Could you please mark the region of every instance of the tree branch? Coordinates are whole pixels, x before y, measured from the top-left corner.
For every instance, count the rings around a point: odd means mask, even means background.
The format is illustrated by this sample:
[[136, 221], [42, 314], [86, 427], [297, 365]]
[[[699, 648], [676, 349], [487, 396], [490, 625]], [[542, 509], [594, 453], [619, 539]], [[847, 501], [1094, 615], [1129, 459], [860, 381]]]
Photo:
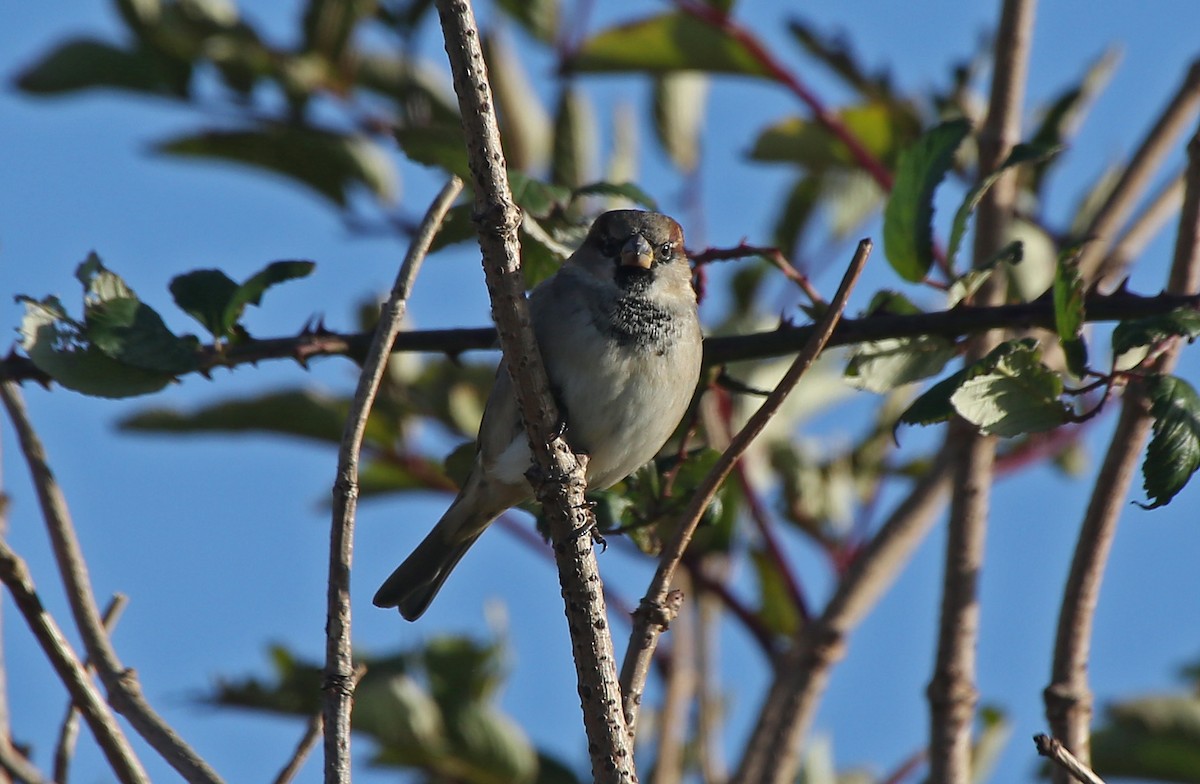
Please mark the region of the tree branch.
[[[957, 417], [949, 424], [944, 450], [955, 456], [940, 620], [935, 667], [927, 692], [930, 705], [929, 777], [931, 784], [968, 784], [971, 778], [971, 731], [976, 703], [975, 662], [979, 622], [977, 588], [983, 560], [996, 439], [977, 432], [974, 426]], [[979, 134], [980, 159], [978, 176], [982, 179], [998, 169], [1019, 138], [1036, 0], [1003, 0], [998, 29], [988, 112]], [[1012, 220], [1017, 196], [1016, 172], [1008, 170], [984, 196], [977, 210], [974, 249], [975, 267], [981, 267], [1002, 247]], [[980, 333], [967, 341], [966, 360], [971, 361], [986, 355], [1000, 341], [996, 333]], [[994, 275], [975, 296], [975, 301], [985, 305], [1002, 303], [1006, 286], [1002, 278]]]
[[584, 459], [577, 457], [559, 432], [560, 421], [533, 333], [520, 265], [520, 251], [517, 230], [521, 217], [509, 190], [505, 160], [474, 14], [469, 0], [436, 0], [467, 143], [468, 159], [474, 182], [477, 229], [493, 313], [521, 417], [530, 440], [536, 466], [535, 492], [545, 511], [553, 541], [570, 633], [594, 781], [627, 784], [637, 781], [630, 738], [626, 731], [612, 643], [599, 573], [590, 536], [580, 534], [592, 523], [585, 497]]
[[1176, 138], [1185, 131], [1200, 103], [1200, 59], [1191, 64], [1182, 84], [1137, 150], [1093, 220], [1085, 236], [1091, 241], [1083, 248], [1078, 262], [1080, 273], [1085, 283], [1100, 282], [1099, 266], [1108, 254], [1117, 229], [1141, 197], [1168, 154], [1173, 150]]
[[8, 589], [16, 606], [88, 724], [100, 748], [118, 780], [126, 784], [148, 784], [149, 778], [112, 713], [102, 698], [53, 618], [44, 608], [24, 561], [10, 549], [6, 541], [0, 538], [0, 579]]
[[[55, 746], [53, 773], [53, 779], [57, 782], [67, 782], [69, 778], [69, 771], [78, 735], [80, 712], [73, 700], [68, 706], [59, 733], [58, 741]], [[104, 612], [102, 619], [106, 633], [111, 634], [129, 599], [123, 594], [117, 594], [110, 601]], [[90, 659], [83, 662], [85, 671], [93, 669]]]
[[886, 591], [935, 522], [948, 483], [953, 461], [948, 451], [943, 449], [937, 460], [907, 495], [849, 568], [824, 611], [793, 640], [792, 646], [780, 659], [733, 781], [739, 784], [787, 784], [795, 780], [800, 742], [812, 720], [833, 666], [843, 655], [849, 635]]
[[702, 515], [721, 484], [752, 442], [760, 433], [802, 376], [823, 349], [831, 336], [852, 289], [864, 267], [872, 247], [870, 240], [863, 239], [859, 244], [854, 257], [829, 308], [816, 326], [809, 341], [769, 396], [734, 437], [695, 491], [676, 528], [674, 536], [662, 551], [658, 568], [634, 617], [634, 624], [621, 673], [621, 681], [625, 715], [631, 732], [635, 730], [640, 703], [651, 660], [660, 635], [668, 626], [672, 617], [667, 604], [669, 585]]
[[441, 190], [428, 210], [400, 268], [375, 330], [347, 417], [338, 455], [337, 475], [334, 483], [330, 542], [323, 705], [326, 784], [348, 784], [351, 775], [350, 744], [351, 714], [355, 684], [351, 645], [350, 570], [352, 561], [354, 526], [358, 494], [358, 462], [367, 419], [389, 356], [389, 350], [400, 328], [414, 280], [443, 219], [462, 189], [462, 181], [453, 176]]
[[[1054, 328], [1053, 302], [1048, 295], [1031, 302], [993, 306], [961, 305], [949, 310], [909, 315], [875, 314], [861, 318], [842, 318], [829, 341], [829, 348], [885, 339], [938, 336], [953, 340], [993, 329]], [[293, 360], [305, 365], [314, 357], [340, 356], [361, 357], [366, 353], [374, 332], [344, 333], [308, 330], [294, 337], [251, 339], [232, 347], [207, 345], [199, 349], [200, 361], [196, 372], [206, 375], [221, 367], [230, 368], [272, 360]], [[706, 366], [784, 356], [800, 351], [812, 335], [815, 327], [783, 324], [775, 330], [733, 336], [707, 337], [704, 342], [704, 361]], [[1087, 323], [1111, 322], [1163, 314], [1179, 308], [1200, 309], [1200, 294], [1143, 296], [1121, 289], [1109, 294], [1089, 293], [1084, 302]], [[498, 349], [496, 328], [492, 327], [418, 330], [398, 333], [391, 349], [395, 352], [439, 353], [454, 356], [469, 351]], [[26, 357], [12, 353], [0, 360], [0, 379], [49, 385], [54, 382]]]
[[[1061, 605], [1050, 683], [1044, 691], [1046, 714], [1054, 737], [1084, 763], [1090, 762], [1090, 729], [1092, 714], [1092, 697], [1087, 675], [1094, 615], [1105, 568], [1122, 508], [1145, 440], [1151, 426], [1148, 403], [1136, 384], [1126, 390], [1119, 419], [1084, 515]], [[1167, 288], [1170, 293], [1194, 292], [1200, 284], [1200, 131], [1189, 142], [1185, 195]], [[1153, 370], [1157, 373], [1170, 373], [1178, 359], [1181, 344], [1177, 341], [1157, 358]], [[1054, 774], [1058, 782], [1066, 782], [1066, 774], [1060, 770]]]
[[105, 630], [90, 583], [86, 565], [63, 494], [49, 466], [44, 448], [33, 429], [18, 387], [10, 382], [2, 382], [0, 391], [30, 471], [75, 622], [81, 634], [88, 657], [93, 662], [113, 708], [126, 717], [138, 733], [186, 780], [195, 784], [216, 784], [222, 780], [201, 757], [157, 714], [144, 697], [134, 672], [122, 664]]

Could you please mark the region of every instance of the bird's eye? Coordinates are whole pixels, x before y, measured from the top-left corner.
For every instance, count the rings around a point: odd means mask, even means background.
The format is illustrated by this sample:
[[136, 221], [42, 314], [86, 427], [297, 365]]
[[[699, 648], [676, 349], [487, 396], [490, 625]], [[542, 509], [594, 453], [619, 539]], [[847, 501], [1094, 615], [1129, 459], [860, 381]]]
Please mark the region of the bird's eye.
[[659, 255], [665, 258], [671, 256], [674, 250], [674, 243], [667, 242], [669, 243], [663, 243], [659, 248]]
[[599, 248], [602, 254], [606, 257], [616, 257], [619, 249], [617, 241], [610, 237], [605, 236], [600, 238]]

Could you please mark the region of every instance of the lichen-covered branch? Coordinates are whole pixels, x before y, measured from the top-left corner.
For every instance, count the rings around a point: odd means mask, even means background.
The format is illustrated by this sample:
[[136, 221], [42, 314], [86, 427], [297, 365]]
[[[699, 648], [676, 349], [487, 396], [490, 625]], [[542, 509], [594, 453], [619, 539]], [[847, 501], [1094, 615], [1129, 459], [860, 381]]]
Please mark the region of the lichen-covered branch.
[[539, 474], [535, 489], [550, 526], [571, 638], [594, 782], [629, 784], [637, 781], [631, 744], [623, 716], [614, 653], [599, 572], [590, 537], [579, 533], [592, 523], [585, 497], [584, 459], [574, 455], [559, 429], [560, 421], [534, 336], [520, 268], [519, 211], [512, 199], [487, 70], [471, 4], [465, 0], [437, 0], [437, 6], [465, 133], [474, 188], [477, 228], [493, 315]]

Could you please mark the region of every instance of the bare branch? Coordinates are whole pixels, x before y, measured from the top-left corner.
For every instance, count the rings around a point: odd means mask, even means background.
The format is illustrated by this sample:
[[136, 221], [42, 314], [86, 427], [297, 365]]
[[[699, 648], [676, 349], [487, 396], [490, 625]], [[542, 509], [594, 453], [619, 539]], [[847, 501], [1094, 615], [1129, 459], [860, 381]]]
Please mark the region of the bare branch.
[[1108, 197], [1094, 218], [1086, 235], [1091, 240], [1082, 251], [1079, 261], [1079, 268], [1085, 282], [1099, 281], [1099, 268], [1102, 261], [1107, 256], [1117, 229], [1140, 199], [1164, 160], [1173, 150], [1176, 138], [1186, 130], [1200, 104], [1200, 60], [1190, 66], [1182, 84], [1137, 150]]
[[580, 534], [593, 522], [585, 502], [585, 459], [575, 455], [559, 431], [560, 420], [534, 336], [520, 268], [520, 251], [517, 230], [521, 218], [511, 195], [487, 71], [471, 4], [466, 0], [436, 0], [461, 115], [473, 179], [478, 235], [493, 312], [521, 416], [536, 463], [535, 491], [548, 519], [570, 631], [594, 781], [615, 784], [636, 782], [633, 753], [623, 714], [612, 642], [598, 567], [589, 536]]
[[414, 280], [443, 219], [462, 189], [462, 181], [453, 176], [441, 190], [429, 208], [399, 270], [389, 297], [383, 308], [359, 378], [339, 448], [336, 479], [334, 483], [329, 562], [323, 707], [325, 750], [325, 780], [327, 784], [350, 782], [351, 764], [349, 752], [354, 683], [351, 643], [350, 581], [355, 515], [358, 496], [358, 461], [367, 419], [390, 354], [389, 350], [400, 328]]
[[[53, 778], [56, 782], [68, 782], [70, 763], [73, 756], [78, 733], [80, 713], [75, 703], [71, 702], [68, 706], [61, 725], [54, 755]], [[128, 602], [128, 597], [123, 594], [116, 594], [110, 601], [103, 614], [102, 620], [106, 632], [110, 635]], [[94, 669], [90, 660], [86, 660], [83, 664], [86, 672]]]
[[660, 634], [666, 629], [670, 619], [666, 602], [669, 586], [700, 519], [721, 484], [752, 442], [761, 432], [804, 373], [824, 348], [838, 321], [850, 294], [870, 254], [872, 243], [865, 238], [859, 244], [854, 257], [829, 308], [816, 326], [812, 336], [773, 391], [737, 434], [696, 489], [689, 505], [681, 517], [672, 540], [664, 547], [657, 570], [635, 614], [634, 625], [621, 673], [621, 680], [625, 714], [631, 733], [635, 730], [639, 707], [651, 660]]
[[105, 630], [90, 583], [86, 565], [62, 491], [49, 466], [43, 445], [33, 429], [18, 387], [10, 382], [2, 382], [0, 391], [30, 471], [75, 622], [81, 634], [88, 657], [94, 664], [113, 708], [126, 717], [137, 732], [186, 780], [195, 784], [217, 784], [221, 778], [178, 735], [146, 701], [134, 672], [122, 664]]
[[944, 449], [926, 475], [918, 481], [850, 567], [823, 613], [801, 631], [775, 668], [775, 672], [734, 780], [740, 784], [786, 784], [795, 778], [800, 743], [812, 719], [833, 665], [842, 657], [850, 633], [886, 591], [933, 524], [942, 507], [952, 467], [952, 456]]
[[1034, 735], [1034, 741], [1039, 755], [1047, 757], [1063, 772], [1085, 784], [1104, 784], [1103, 780], [1099, 777], [1087, 766], [1079, 760], [1058, 740], [1044, 734]]
[[1154, 196], [1146, 207], [1132, 219], [1101, 265], [1098, 275], [1102, 279], [1116, 280], [1126, 276], [1128, 267], [1143, 251], [1165, 225], [1180, 209], [1184, 192], [1184, 178], [1181, 174], [1173, 179]]
[[0, 579], [8, 589], [18, 609], [87, 722], [96, 740], [118, 779], [126, 784], [148, 784], [149, 779], [118, 724], [51, 615], [46, 611], [37, 593], [24, 561], [11, 550], [6, 541], [0, 538]]
[[[322, 711], [318, 711], [312, 715], [306, 725], [305, 731], [291, 756], [274, 780], [274, 784], [290, 784], [295, 778], [311, 753], [321, 741], [323, 732], [324, 720]], [[360, 664], [355, 670], [353, 677], [353, 685], [355, 689], [366, 671], [365, 665]]]
[[[1050, 683], [1043, 692], [1047, 718], [1055, 737], [1085, 763], [1089, 762], [1092, 697], [1087, 674], [1094, 615], [1105, 568], [1122, 508], [1145, 440], [1151, 426], [1148, 405], [1137, 384], [1127, 388], [1119, 418], [1081, 525], [1061, 605]], [[1185, 195], [1167, 290], [1174, 293], [1195, 291], [1200, 283], [1200, 132], [1190, 142]], [[1181, 348], [1178, 342], [1159, 355], [1153, 370], [1169, 374], [1177, 362]], [[1065, 783], [1065, 772], [1056, 771], [1055, 779]]]
[[12, 744], [8, 737], [0, 738], [0, 768], [4, 773], [5, 781], [11, 781], [13, 777], [22, 784], [55, 784], [46, 777], [16, 748]]
[[[976, 702], [975, 661], [979, 621], [977, 586], [982, 567], [996, 439], [981, 434], [958, 417], [949, 424], [944, 450], [956, 457], [946, 549], [943, 590], [935, 669], [927, 691], [930, 707], [930, 784], [967, 784], [970, 780], [971, 730]], [[997, 170], [1019, 139], [1036, 0], [1003, 0], [998, 29], [988, 112], [979, 135], [981, 178]], [[1017, 193], [1016, 174], [1011, 170], [1002, 175], [980, 202], [976, 215], [974, 257], [977, 268], [993, 256], [1003, 244], [1012, 220]], [[975, 335], [967, 342], [966, 361], [984, 356], [999, 342], [994, 332]], [[1004, 280], [994, 275], [973, 298], [978, 304], [998, 304], [1004, 300]]]

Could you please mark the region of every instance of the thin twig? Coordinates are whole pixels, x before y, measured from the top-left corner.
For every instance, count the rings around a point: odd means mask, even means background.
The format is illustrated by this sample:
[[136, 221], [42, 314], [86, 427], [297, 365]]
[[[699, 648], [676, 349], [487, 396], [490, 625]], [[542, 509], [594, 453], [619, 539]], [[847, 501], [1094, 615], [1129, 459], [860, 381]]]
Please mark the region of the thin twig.
[[626, 720], [631, 732], [635, 730], [638, 711], [651, 660], [660, 634], [669, 626], [670, 618], [665, 603], [669, 585], [699, 521], [721, 484], [752, 442], [762, 431], [799, 380], [824, 348], [838, 321], [850, 294], [870, 254], [872, 243], [865, 238], [860, 243], [830, 307], [819, 321], [811, 338], [770, 395], [736, 435], [695, 491], [672, 539], [663, 550], [658, 568], [635, 614], [634, 627], [621, 672], [621, 680]]
[[609, 623], [595, 554], [585, 530], [595, 522], [586, 505], [585, 456], [575, 456], [560, 430], [560, 419], [534, 336], [520, 266], [519, 213], [509, 188], [508, 175], [478, 30], [470, 0], [436, 0], [460, 111], [474, 187], [477, 230], [493, 313], [521, 417], [533, 451], [535, 495], [542, 503], [551, 533], [571, 639], [593, 777], [598, 784], [632, 784], [637, 781], [632, 746], [625, 725]]
[[350, 581], [355, 517], [358, 495], [358, 463], [366, 423], [396, 335], [399, 331], [415, 277], [446, 214], [464, 185], [457, 177], [451, 177], [430, 206], [398, 272], [388, 299], [383, 308], [355, 390], [339, 448], [336, 478], [334, 483], [330, 541], [323, 704], [326, 784], [348, 784], [351, 775], [350, 734], [354, 684], [351, 638]]
[[144, 697], [135, 673], [122, 664], [105, 630], [90, 582], [85, 561], [63, 493], [49, 466], [44, 447], [33, 428], [18, 388], [10, 382], [0, 383], [0, 392], [29, 467], [60, 574], [64, 583], [69, 604], [89, 658], [106, 690], [109, 701], [163, 759], [192, 784], [216, 784], [222, 780], [212, 769], [159, 715]]
[[24, 561], [10, 549], [6, 541], [0, 538], [0, 577], [32, 632], [80, 711], [118, 780], [127, 784], [148, 784], [149, 779], [108, 706], [102, 698], [52, 616], [46, 611], [36, 590]]
[[[80, 712], [73, 701], [68, 706], [59, 730], [58, 740], [55, 746], [53, 772], [54, 781], [64, 784], [68, 781], [70, 764], [78, 735]], [[128, 602], [128, 597], [123, 594], [115, 594], [103, 612], [102, 620], [106, 632], [111, 634], [124, 609]], [[90, 659], [83, 662], [84, 668], [89, 671], [94, 669]]]
[[833, 666], [843, 656], [849, 635], [884, 594], [930, 529], [941, 509], [953, 462], [949, 450], [942, 450], [933, 465], [915, 484], [848, 569], [824, 611], [793, 641], [793, 645], [780, 659], [737, 771], [731, 780], [743, 784], [785, 784], [794, 781], [799, 755], [799, 743], [811, 722]]
[[[859, 318], [843, 318], [830, 340], [829, 348], [892, 338], [938, 336], [953, 340], [992, 329], [1054, 328], [1054, 305], [1048, 296], [1031, 302], [994, 306], [961, 305], [950, 310], [906, 315], [881, 313]], [[363, 357], [374, 332], [343, 333], [307, 330], [294, 337], [251, 339], [232, 347], [203, 346], [199, 350], [197, 373], [209, 373], [221, 367], [230, 368], [272, 360], [293, 360], [305, 365], [311, 358], [333, 356]], [[709, 337], [704, 340], [704, 365], [709, 366], [792, 355], [801, 350], [813, 333], [813, 326], [792, 326], [785, 323], [772, 330], [740, 335]], [[1181, 308], [1200, 309], [1200, 295], [1166, 295], [1142, 296], [1122, 289], [1109, 294], [1089, 293], [1085, 300], [1086, 323], [1102, 323], [1159, 315]], [[393, 345], [393, 352], [439, 353], [455, 357], [467, 351], [499, 349], [495, 327], [430, 330], [415, 330], [398, 333]], [[54, 380], [34, 365], [27, 357], [11, 354], [0, 359], [0, 379], [50, 385]]]
[[737, 246], [730, 248], [707, 248], [703, 251], [693, 252], [689, 251], [688, 255], [698, 267], [707, 264], [723, 261], [743, 259], [752, 256], [758, 256], [764, 258], [801, 289], [813, 305], [822, 306], [826, 304], [807, 276], [788, 260], [781, 250], [775, 247], [750, 245], [743, 241]]
[[[1087, 677], [1094, 615], [1111, 546], [1142, 447], [1151, 425], [1147, 402], [1136, 383], [1127, 389], [1119, 418], [1081, 525], [1061, 604], [1050, 683], [1043, 692], [1047, 718], [1054, 736], [1086, 764], [1090, 759], [1090, 729], [1092, 714], [1092, 696]], [[1185, 195], [1167, 287], [1168, 292], [1193, 292], [1200, 286], [1200, 131], [1189, 143]], [[1170, 373], [1181, 354], [1178, 341], [1157, 358], [1152, 370], [1157, 373]], [[1057, 781], [1066, 781], [1063, 773], [1055, 773]]]
[[1104, 784], [1103, 780], [1098, 776], [1086, 765], [1079, 760], [1057, 739], [1044, 734], [1038, 734], [1033, 737], [1039, 755], [1047, 757], [1063, 771], [1084, 784]]
[[1079, 260], [1079, 271], [1085, 283], [1098, 282], [1099, 266], [1108, 253], [1118, 227], [1141, 198], [1152, 178], [1168, 155], [1174, 151], [1175, 141], [1190, 125], [1192, 116], [1200, 105], [1200, 60], [1191, 64], [1181, 86], [1157, 120], [1121, 175], [1110, 194], [1095, 216], [1085, 235], [1090, 241], [1082, 250]]

